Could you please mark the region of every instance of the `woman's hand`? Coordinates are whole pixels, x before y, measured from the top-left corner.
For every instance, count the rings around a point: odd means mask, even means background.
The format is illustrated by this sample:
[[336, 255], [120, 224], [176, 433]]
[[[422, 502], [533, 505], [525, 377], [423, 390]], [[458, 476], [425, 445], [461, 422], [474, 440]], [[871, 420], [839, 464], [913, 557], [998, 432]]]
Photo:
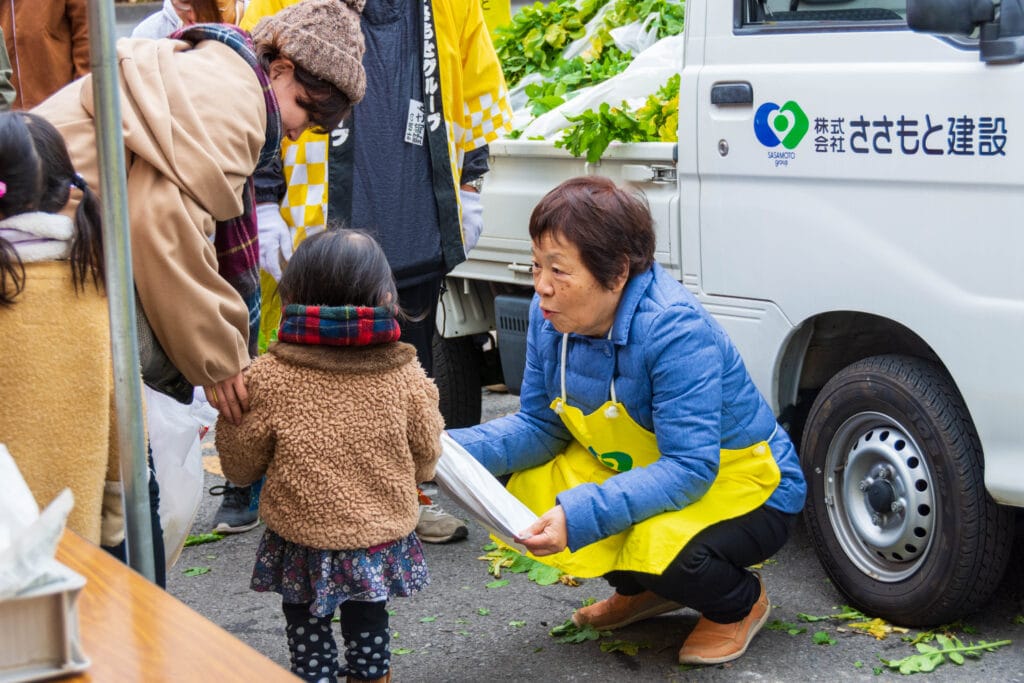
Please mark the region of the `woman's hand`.
[[249, 404], [247, 392], [245, 386], [243, 374], [241, 372], [212, 386], [204, 386], [204, 391], [208, 401], [222, 415], [234, 425], [240, 425], [242, 413], [249, 411]]
[[567, 524], [565, 514], [561, 505], [556, 505], [539, 518], [534, 524], [520, 534], [517, 540], [536, 556], [542, 556], [554, 554], [563, 550], [567, 547]]

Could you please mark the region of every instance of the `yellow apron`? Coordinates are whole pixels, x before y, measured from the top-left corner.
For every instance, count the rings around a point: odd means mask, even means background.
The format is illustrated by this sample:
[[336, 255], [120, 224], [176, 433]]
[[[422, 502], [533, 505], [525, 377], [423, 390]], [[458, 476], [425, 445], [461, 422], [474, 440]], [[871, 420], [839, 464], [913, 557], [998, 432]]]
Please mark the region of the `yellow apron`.
[[[715, 523], [747, 514], [763, 505], [780, 482], [780, 472], [766, 440], [743, 449], [720, 451], [719, 473], [711, 486], [701, 498], [680, 510], [661, 513], [638, 523], [626, 530], [583, 547], [573, 553], [568, 550], [536, 559], [572, 575], [584, 578], [601, 576], [613, 570], [626, 570], [660, 575], [684, 546], [699, 532]], [[574, 438], [565, 451], [546, 463], [514, 474], [507, 485], [508, 490], [539, 516], [556, 505], [557, 493], [585, 483], [601, 484], [620, 472], [649, 465], [660, 458], [655, 435], [636, 423], [616, 399], [613, 380], [610, 390], [611, 399], [588, 416], [566, 402], [565, 365], [568, 335], [563, 335], [561, 356], [562, 396], [550, 403]]]

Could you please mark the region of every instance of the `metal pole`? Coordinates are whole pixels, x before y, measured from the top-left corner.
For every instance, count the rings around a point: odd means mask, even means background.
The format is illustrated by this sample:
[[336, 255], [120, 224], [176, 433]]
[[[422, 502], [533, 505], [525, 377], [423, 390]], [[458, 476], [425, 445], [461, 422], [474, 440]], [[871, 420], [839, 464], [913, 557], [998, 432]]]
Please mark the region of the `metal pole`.
[[151, 581], [155, 578], [146, 450], [142, 409], [142, 389], [136, 326], [134, 285], [128, 224], [127, 197], [118, 72], [115, 47], [116, 32], [113, 0], [89, 0], [88, 15], [98, 157], [99, 163], [107, 294], [110, 318], [117, 427], [126, 529], [126, 552], [130, 566]]

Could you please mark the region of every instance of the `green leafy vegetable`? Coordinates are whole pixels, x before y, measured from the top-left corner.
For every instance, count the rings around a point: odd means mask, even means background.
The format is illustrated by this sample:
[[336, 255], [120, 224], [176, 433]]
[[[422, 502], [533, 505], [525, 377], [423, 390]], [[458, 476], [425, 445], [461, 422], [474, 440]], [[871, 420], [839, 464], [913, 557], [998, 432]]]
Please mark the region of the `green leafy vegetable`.
[[776, 619], [766, 624], [764, 628], [768, 630], [784, 631], [793, 636], [805, 633], [807, 629], [792, 623], [782, 621]]
[[559, 642], [566, 643], [580, 643], [592, 640], [597, 640], [604, 637], [608, 637], [612, 635], [610, 631], [599, 631], [589, 624], [582, 626], [578, 626], [572, 622], [571, 618], [560, 625], [553, 628], [548, 633]]
[[586, 156], [588, 163], [596, 163], [612, 141], [631, 142], [656, 141], [673, 141], [677, 140], [678, 118], [678, 105], [680, 74], [673, 74], [656, 94], [649, 96], [644, 105], [634, 112], [625, 101], [620, 107], [613, 107], [603, 102], [597, 111], [589, 110], [567, 119], [574, 124], [566, 129], [562, 138], [555, 142], [555, 146], [566, 149], [575, 156]]
[[205, 534], [192, 535], [188, 535], [184, 543], [184, 547], [194, 546], [218, 541], [224, 538], [223, 534], [215, 533], [203, 533]]
[[639, 643], [621, 640], [609, 640], [600, 643], [600, 648], [602, 652], [619, 652], [631, 656], [636, 656], [641, 648], [646, 648], [650, 647], [648, 643]]
[[431, 623], [436, 621], [438, 617], [434, 616], [424, 616], [426, 617], [421, 617], [419, 620], [420, 623]]
[[526, 621], [522, 620], [513, 620], [509, 622], [509, 626], [515, 628], [520, 628], [526, 625]]
[[490, 610], [488, 608], [480, 607], [482, 608], [478, 608], [477, 613], [481, 616], [486, 616], [490, 614]]
[[818, 631], [813, 634], [812, 639], [815, 645], [834, 645], [837, 641], [829, 635], [829, 633], [825, 631]]
[[492, 581], [486, 584], [486, 588], [490, 589], [494, 589], [498, 588], [503, 587], [509, 584], [509, 581], [506, 579]]
[[571, 0], [553, 0], [546, 3], [538, 2], [521, 8], [512, 18], [510, 24], [496, 28], [495, 34], [495, 47], [509, 86], [514, 86], [524, 76], [530, 73], [546, 71], [554, 65], [565, 48], [573, 41], [584, 36], [586, 32], [586, 24], [608, 0], [582, 0], [579, 7]]
[[919, 642], [915, 646], [919, 653], [895, 660], [889, 660], [879, 657], [882, 663], [890, 669], [897, 670], [902, 674], [925, 673], [932, 671], [944, 662], [947, 657], [956, 665], [963, 665], [966, 657], [979, 658], [983, 652], [992, 652], [999, 648], [1010, 644], [1011, 640], [1003, 640], [991, 642], [980, 641], [976, 644], [970, 643], [965, 645], [960, 639], [953, 635], [935, 634], [935, 645]]
[[184, 570], [183, 574], [188, 577], [192, 577], [202, 575], [210, 572], [212, 568], [208, 567], [199, 566], [195, 567], [191, 567]]

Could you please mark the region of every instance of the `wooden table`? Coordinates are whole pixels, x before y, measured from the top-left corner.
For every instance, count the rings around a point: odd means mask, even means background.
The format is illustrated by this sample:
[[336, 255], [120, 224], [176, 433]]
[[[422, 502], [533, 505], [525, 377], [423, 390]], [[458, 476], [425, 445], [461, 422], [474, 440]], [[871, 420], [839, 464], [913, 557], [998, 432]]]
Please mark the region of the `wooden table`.
[[82, 649], [92, 663], [85, 672], [61, 680], [114, 682], [205, 681], [227, 683], [231, 681], [296, 681], [292, 674], [150, 582], [100, 549], [71, 532], [65, 532], [56, 555], [58, 560], [85, 577], [87, 582], [79, 597], [78, 604]]

